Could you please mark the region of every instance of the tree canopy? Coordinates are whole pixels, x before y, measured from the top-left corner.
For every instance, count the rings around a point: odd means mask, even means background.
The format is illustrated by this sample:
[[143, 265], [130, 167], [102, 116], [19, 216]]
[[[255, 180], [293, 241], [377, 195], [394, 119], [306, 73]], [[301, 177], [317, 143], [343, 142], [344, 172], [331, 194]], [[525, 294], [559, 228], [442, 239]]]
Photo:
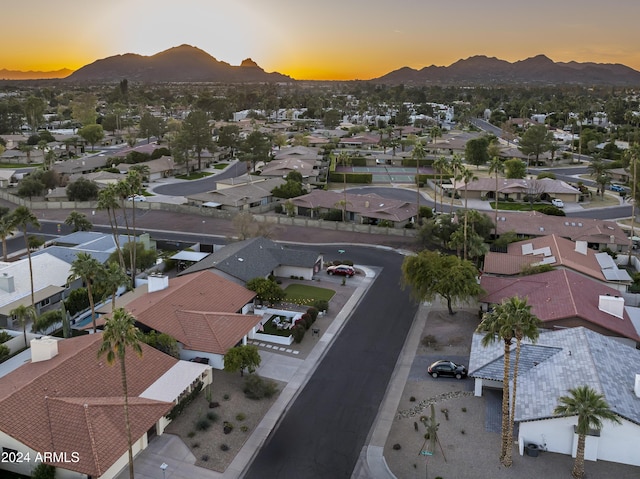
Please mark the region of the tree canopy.
[[519, 145], [519, 150], [525, 155], [535, 155], [536, 163], [538, 162], [540, 155], [550, 150], [553, 140], [553, 134], [547, 129], [546, 125], [535, 125], [528, 128], [522, 136]]
[[261, 359], [257, 347], [253, 345], [239, 345], [229, 350], [224, 356], [224, 370], [230, 372], [240, 371], [242, 377], [246, 368], [251, 375], [261, 363]]
[[477, 283], [478, 270], [470, 261], [461, 259], [454, 255], [448, 255], [434, 251], [424, 250], [417, 255], [406, 257], [402, 265], [403, 284], [411, 287], [416, 298], [421, 301], [433, 301], [438, 295], [446, 300], [449, 313], [454, 314], [452, 305], [458, 302], [465, 302], [484, 292]]

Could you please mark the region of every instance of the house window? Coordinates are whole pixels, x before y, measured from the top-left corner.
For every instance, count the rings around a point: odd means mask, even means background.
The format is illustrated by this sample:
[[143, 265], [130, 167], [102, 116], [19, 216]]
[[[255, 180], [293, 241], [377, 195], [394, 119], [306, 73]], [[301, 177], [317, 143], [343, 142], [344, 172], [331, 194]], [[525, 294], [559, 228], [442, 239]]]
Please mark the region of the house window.
[[39, 302], [40, 307], [44, 307], [50, 304], [50, 298], [46, 298]]

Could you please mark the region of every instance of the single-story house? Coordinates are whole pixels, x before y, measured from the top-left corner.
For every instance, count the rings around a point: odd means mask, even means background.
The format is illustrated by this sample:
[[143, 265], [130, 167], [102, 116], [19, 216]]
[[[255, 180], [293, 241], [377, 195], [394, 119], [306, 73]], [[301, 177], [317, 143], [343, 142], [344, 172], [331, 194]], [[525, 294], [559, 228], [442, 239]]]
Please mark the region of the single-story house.
[[256, 293], [238, 284], [210, 271], [202, 271], [169, 280], [167, 276], [149, 276], [146, 294], [135, 291], [123, 295], [120, 302], [127, 311], [134, 315], [142, 330], [153, 330], [170, 335], [177, 340], [181, 359], [208, 358], [211, 366], [218, 369], [224, 369], [224, 354], [239, 343], [246, 344], [248, 338], [258, 330], [262, 317], [253, 314], [253, 303]]
[[[591, 431], [586, 439], [585, 460], [602, 460], [640, 466], [640, 458], [637, 447], [640, 434], [640, 355], [638, 351], [614, 338], [602, 335], [583, 327], [552, 331], [542, 331], [536, 345], [523, 340], [520, 357], [514, 419], [518, 425], [518, 439], [520, 455], [530, 443], [542, 447], [546, 451], [575, 456], [578, 438], [576, 433], [577, 417], [563, 417], [553, 414], [560, 397], [569, 395], [569, 389], [581, 386], [589, 386], [604, 397], [613, 413], [617, 416], [621, 424], [604, 421], [602, 429]], [[481, 345], [483, 334], [474, 334], [472, 343], [468, 374], [475, 379], [475, 396], [481, 396], [484, 388], [502, 388], [504, 361], [504, 344], [499, 341], [487, 347]], [[514, 344], [511, 355], [513, 366]]]
[[389, 221], [397, 228], [401, 228], [412, 222], [417, 214], [417, 204], [407, 201], [384, 198], [374, 194], [361, 195], [320, 190], [316, 189], [305, 195], [293, 198], [289, 201], [295, 206], [295, 215], [317, 218], [323, 214], [333, 210], [346, 210], [345, 220], [362, 224], [376, 224], [380, 221]]
[[70, 175], [78, 173], [86, 173], [94, 171], [100, 168], [106, 167], [108, 158], [105, 156], [95, 155], [74, 159], [70, 159], [54, 163], [51, 169], [62, 175]]
[[270, 177], [285, 178], [290, 172], [297, 172], [301, 174], [304, 181], [307, 182], [316, 182], [319, 175], [319, 168], [320, 161], [299, 159], [295, 157], [288, 157], [282, 159], [270, 161], [261, 168], [261, 177]]
[[100, 186], [106, 186], [110, 184], [115, 184], [124, 179], [126, 179], [126, 175], [118, 173], [114, 173], [109, 171], [99, 171], [97, 172], [88, 173], [84, 174], [80, 173], [71, 174], [68, 179], [70, 184], [76, 181], [80, 178], [83, 178], [96, 183]]
[[620, 269], [611, 256], [607, 253], [599, 253], [588, 247], [587, 242], [583, 241], [574, 242], [553, 234], [509, 244], [505, 252], [490, 251], [484, 256], [483, 274], [487, 274], [499, 276], [512, 276], [520, 274], [527, 267], [539, 265], [548, 265], [558, 268], [568, 269], [587, 276], [621, 292], [625, 292], [633, 281], [625, 269]]
[[497, 215], [497, 236], [509, 232], [513, 232], [522, 237], [535, 237], [553, 234], [575, 241], [586, 241], [589, 248], [600, 249], [607, 247], [614, 251], [626, 251], [629, 247], [629, 239], [622, 228], [614, 221], [598, 219], [555, 216], [547, 215], [534, 211], [521, 212], [499, 211]]
[[[59, 302], [67, 286], [67, 279], [71, 268], [70, 264], [42, 250], [40, 254], [32, 256], [33, 286], [35, 303], [38, 314], [49, 306]], [[24, 258], [17, 261], [8, 263], [0, 262], [0, 327], [18, 328], [9, 312], [21, 305], [31, 306], [31, 278], [28, 259]]]
[[180, 276], [206, 270], [210, 270], [225, 278], [243, 285], [250, 280], [258, 277], [265, 278], [271, 275], [288, 278], [292, 276], [299, 277], [309, 280], [323, 268], [323, 256], [316, 252], [298, 249], [290, 246], [278, 244], [266, 238], [256, 237], [226, 245], [180, 273]]
[[568, 269], [558, 269], [553, 271], [518, 277], [501, 277], [482, 275], [480, 279], [480, 285], [486, 293], [478, 299], [482, 311], [486, 311], [507, 299], [516, 296], [527, 299], [533, 313], [540, 319], [543, 328], [550, 329], [572, 328], [582, 326], [603, 334], [627, 339], [633, 342], [640, 342], [640, 335], [625, 308], [625, 299], [621, 297], [619, 291], [581, 274]]
[[187, 196], [188, 204], [199, 206], [218, 209], [228, 211], [238, 212], [248, 210], [254, 207], [265, 206], [278, 200], [272, 194], [273, 189], [285, 183], [285, 180], [281, 178], [268, 178], [262, 179], [258, 178], [249, 182], [210, 191]]
[[[102, 333], [61, 340], [45, 337], [32, 340], [30, 350], [23, 353], [12, 371], [0, 378], [0, 407], [5, 413], [0, 416], [0, 444], [5, 452], [29, 454], [31, 461], [2, 461], [0, 468], [29, 476], [44, 452], [57, 453], [43, 461], [56, 467], [56, 477], [62, 479], [112, 479], [128, 464], [128, 444], [124, 414], [124, 402], [120, 366], [108, 365], [104, 357], [98, 357], [98, 351], [102, 343]], [[206, 365], [178, 360], [141, 342], [142, 358], [133, 353], [126, 356], [129, 415], [134, 455], [145, 449], [153, 436], [162, 434], [169, 421], [166, 416], [184, 395], [189, 393], [197, 383], [205, 386], [211, 383], [211, 369]]]
[[618, 183], [626, 184], [630, 181], [632, 170], [631, 172], [625, 168], [614, 168], [606, 170], [610, 176], [613, 182]]
[[176, 164], [173, 158], [169, 156], [162, 156], [159, 158], [135, 164], [121, 163], [114, 167], [119, 170], [122, 174], [126, 174], [133, 166], [142, 166], [147, 167], [149, 172], [148, 177], [148, 181], [155, 181], [164, 178], [170, 177], [179, 174], [186, 173], [186, 166], [183, 164]]
[[[581, 193], [579, 190], [560, 180], [555, 180], [547, 178], [539, 180], [535, 179], [503, 179], [498, 179], [498, 199], [503, 200], [509, 198], [519, 201], [525, 201], [528, 196], [541, 196], [549, 198], [561, 199], [566, 202], [578, 202]], [[468, 199], [494, 199], [496, 191], [496, 183], [495, 178], [479, 178], [468, 183], [460, 182], [455, 182], [455, 192], [462, 197], [466, 194]]]
[[280, 160], [289, 158], [294, 157], [300, 159], [306, 160], [321, 161], [322, 157], [317, 148], [308, 147], [302, 146], [295, 146], [291, 147], [283, 148], [274, 153], [274, 160]]
[[44, 163], [44, 151], [37, 148], [34, 148], [28, 152], [17, 149], [6, 149], [0, 156], [0, 163], [17, 163], [26, 165], [36, 163]]

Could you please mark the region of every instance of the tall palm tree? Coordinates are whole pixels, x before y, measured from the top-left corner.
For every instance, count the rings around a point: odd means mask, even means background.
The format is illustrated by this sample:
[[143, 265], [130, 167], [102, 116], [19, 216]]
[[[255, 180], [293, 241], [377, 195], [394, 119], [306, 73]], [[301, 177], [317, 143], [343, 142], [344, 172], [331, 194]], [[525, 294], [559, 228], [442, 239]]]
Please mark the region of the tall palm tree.
[[498, 157], [494, 156], [491, 161], [489, 167], [489, 174], [495, 174], [495, 189], [494, 194], [495, 206], [494, 210], [495, 216], [495, 224], [494, 237], [497, 238], [498, 211], [498, 200], [499, 178], [499, 174], [504, 173], [504, 164], [502, 160]]
[[472, 181], [477, 180], [477, 176], [474, 175], [473, 171], [465, 167], [461, 167], [460, 172], [457, 179], [464, 181], [464, 226], [463, 225], [464, 236], [463, 259], [467, 260], [467, 248], [468, 212], [468, 198], [467, 191], [468, 183]]
[[117, 185], [113, 184], [109, 184], [106, 188], [100, 191], [98, 195], [97, 210], [106, 210], [110, 226], [118, 254], [118, 256], [121, 267], [125, 268], [123, 254], [119, 239], [120, 237], [118, 227], [116, 210], [119, 208]]
[[31, 306], [20, 305], [10, 311], [9, 315], [15, 318], [22, 327], [23, 331], [24, 338], [25, 348], [27, 347], [26, 326], [28, 320], [35, 321], [37, 316], [35, 308]]
[[3, 261], [8, 262], [7, 238], [12, 235], [16, 228], [16, 227], [13, 215], [8, 213], [0, 217], [0, 240], [2, 244], [2, 249]]
[[[342, 206], [342, 221], [345, 222], [346, 220], [346, 210], [348, 202], [347, 200], [346, 177], [346, 170], [343, 174], [343, 199], [339, 202]], [[338, 155], [336, 162], [344, 166], [349, 166], [351, 163], [351, 159], [349, 155], [346, 151], [341, 151]]]
[[419, 169], [420, 163], [426, 156], [426, 152], [422, 143], [418, 138], [415, 144], [411, 153], [411, 156], [414, 161], [416, 161], [416, 178], [415, 178], [417, 190], [417, 203], [416, 224], [419, 225], [420, 223], [420, 176]]
[[453, 205], [455, 194], [456, 187], [456, 183], [459, 172], [463, 167], [462, 159], [459, 154], [454, 154], [450, 162], [450, 171], [452, 175], [453, 179], [453, 189], [451, 197], [451, 213], [453, 213]]
[[27, 229], [30, 226], [40, 229], [40, 224], [36, 216], [25, 206], [20, 205], [16, 208], [12, 214], [13, 216], [13, 222], [15, 226], [20, 228], [24, 236], [25, 246], [27, 252], [30, 276], [31, 296], [31, 304], [35, 311], [35, 301], [33, 277], [33, 270], [32, 265], [31, 250], [29, 246], [29, 239]]
[[[142, 189], [143, 178], [149, 174], [149, 167], [145, 165], [134, 165], [127, 173], [126, 181], [130, 194], [134, 197], [140, 193]], [[132, 234], [134, 243], [134, 247], [130, 249], [131, 253], [131, 280], [134, 287], [135, 287], [135, 280], [137, 269], [136, 267], [137, 263], [137, 250], [136, 211], [137, 207], [135, 201], [131, 201], [132, 213]]]
[[74, 210], [70, 212], [66, 219], [63, 221], [67, 225], [72, 226], [72, 232], [83, 231], [89, 231], [93, 229], [93, 224], [89, 220], [85, 214], [79, 212]]
[[116, 299], [116, 294], [119, 287], [121, 286], [130, 284], [130, 279], [125, 270], [116, 262], [111, 262], [103, 271], [103, 276], [101, 280], [101, 285], [104, 289], [104, 297], [110, 296], [112, 301], [111, 303], [112, 313], [115, 311]]
[[499, 304], [490, 312], [484, 314], [481, 322], [476, 331], [480, 333], [486, 333], [482, 339], [481, 344], [486, 347], [498, 341], [502, 341], [504, 346], [504, 361], [502, 397], [502, 432], [500, 460], [505, 466], [511, 466], [511, 457], [510, 450], [513, 446], [509, 441], [512, 436], [508, 430], [510, 423], [510, 389], [509, 385], [510, 367], [510, 354], [512, 341], [515, 336], [514, 328], [511, 316], [506, 308]]
[[608, 404], [603, 396], [589, 386], [585, 385], [570, 389], [568, 396], [562, 396], [558, 399], [559, 403], [554, 410], [554, 414], [562, 416], [577, 416], [578, 421], [576, 429], [578, 436], [578, 441], [575, 460], [572, 472], [572, 478], [579, 479], [584, 476], [584, 456], [586, 435], [593, 429], [602, 429], [604, 419], [610, 421], [615, 424], [619, 424], [620, 420], [609, 408]]
[[[537, 342], [539, 335], [539, 328], [541, 323], [538, 317], [531, 313], [531, 306], [527, 302], [527, 298], [520, 298], [517, 296], [510, 298], [502, 303], [501, 307], [510, 317], [510, 323], [513, 327], [516, 340], [516, 354], [513, 373], [513, 387], [511, 395], [511, 409], [509, 421], [509, 444], [513, 444], [513, 435], [515, 411], [517, 392], [517, 382], [521, 349], [521, 343], [523, 339], [527, 339], [533, 343]], [[511, 448], [507, 448], [507, 453], [508, 461], [511, 462]]]
[[[608, 168], [608, 165], [603, 162], [602, 160], [598, 159], [593, 159], [588, 167], [589, 175], [600, 185], [599, 179], [605, 176]], [[604, 196], [604, 189], [602, 192], [602, 196]]]
[[[443, 189], [442, 187], [444, 174], [448, 172], [449, 168], [449, 164], [444, 156], [441, 156], [435, 160], [433, 164], [434, 169], [438, 171], [439, 175], [440, 195], [440, 210], [442, 213], [443, 207]], [[436, 191], [436, 198], [437, 196], [437, 189]]]
[[104, 266], [97, 260], [88, 253], [84, 252], [79, 252], [72, 263], [68, 279], [68, 283], [80, 278], [86, 285], [91, 312], [91, 316], [93, 327], [93, 331], [95, 334], [97, 330], [95, 316], [95, 307], [93, 293], [95, 289], [97, 280], [101, 277]]
[[128, 393], [126, 367], [126, 352], [128, 348], [140, 357], [142, 357], [141, 339], [141, 333], [135, 325], [135, 317], [120, 307], [114, 312], [112, 317], [106, 321], [102, 339], [102, 343], [98, 352], [98, 357], [105, 355], [107, 363], [111, 365], [117, 360], [120, 364], [122, 388], [123, 387], [125, 424], [128, 442], [129, 474], [130, 479], [134, 479], [134, 468], [131, 429], [129, 417]]

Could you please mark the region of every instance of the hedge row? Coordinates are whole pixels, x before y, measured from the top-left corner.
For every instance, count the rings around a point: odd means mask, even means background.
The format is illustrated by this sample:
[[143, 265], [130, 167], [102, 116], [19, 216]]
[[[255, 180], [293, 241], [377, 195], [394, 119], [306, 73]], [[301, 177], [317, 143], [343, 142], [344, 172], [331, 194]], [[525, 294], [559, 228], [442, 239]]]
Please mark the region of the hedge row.
[[372, 174], [368, 173], [347, 173], [331, 172], [329, 175], [329, 181], [337, 183], [353, 183], [372, 184]]

